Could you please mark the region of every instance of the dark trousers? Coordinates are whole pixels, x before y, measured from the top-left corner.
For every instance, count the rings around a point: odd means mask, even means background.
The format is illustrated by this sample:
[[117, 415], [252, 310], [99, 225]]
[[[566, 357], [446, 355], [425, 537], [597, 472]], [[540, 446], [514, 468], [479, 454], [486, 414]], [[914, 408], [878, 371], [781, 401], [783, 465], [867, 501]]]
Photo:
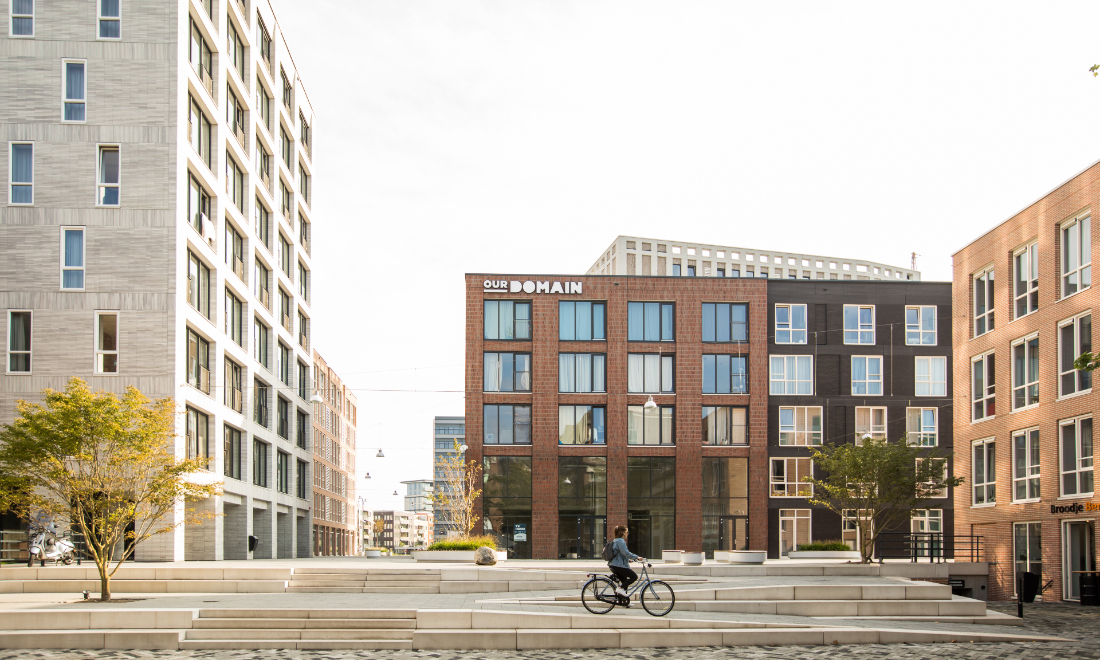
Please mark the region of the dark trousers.
[[621, 581], [623, 590], [628, 590], [633, 583], [637, 581], [638, 577], [635, 571], [629, 568], [626, 568], [614, 566], [609, 566], [611, 572]]

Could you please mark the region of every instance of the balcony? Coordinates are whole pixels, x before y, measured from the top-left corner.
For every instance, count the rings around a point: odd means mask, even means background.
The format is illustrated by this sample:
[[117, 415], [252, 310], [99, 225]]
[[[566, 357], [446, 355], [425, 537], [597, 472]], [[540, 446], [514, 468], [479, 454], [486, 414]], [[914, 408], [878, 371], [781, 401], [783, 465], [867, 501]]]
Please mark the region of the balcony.
[[199, 372], [196, 386], [198, 389], [206, 394], [210, 394], [210, 386], [209, 369], [200, 365], [198, 368]]
[[229, 399], [228, 404], [231, 409], [239, 413], [243, 411], [243, 394], [241, 390], [233, 388], [229, 392]]
[[292, 323], [291, 316], [287, 314], [282, 314], [282, 326], [288, 331], [292, 332]]
[[242, 259], [238, 256], [234, 256], [232, 267], [233, 272], [243, 283], [244, 279], [244, 264]]
[[300, 243], [307, 255], [311, 255], [310, 246], [310, 240], [306, 237], [302, 236], [300, 239]]
[[202, 85], [214, 101], [216, 106], [216, 99], [213, 90], [213, 80], [210, 72], [201, 66], [196, 71], [196, 72]]
[[265, 188], [271, 193], [272, 191], [272, 182], [270, 172], [265, 170], [261, 170], [260, 178]]
[[[309, 350], [308, 337], [306, 334], [300, 332], [298, 336], [299, 345], [304, 349], [308, 351]], [[302, 398], [308, 398], [307, 396]]]
[[234, 135], [241, 146], [243, 148], [247, 151], [248, 150], [247, 141], [246, 135], [243, 126], [239, 124], [235, 124], [233, 127]]
[[306, 154], [307, 158], [311, 160], [311, 143], [304, 141], [300, 141], [302, 151]]
[[271, 298], [269, 289], [264, 288], [260, 290], [259, 296], [258, 296], [261, 303], [265, 307], [270, 310], [271, 308]]
[[282, 217], [286, 220], [288, 224], [292, 226], [291, 215], [291, 211], [289, 207], [285, 206], [282, 209]]

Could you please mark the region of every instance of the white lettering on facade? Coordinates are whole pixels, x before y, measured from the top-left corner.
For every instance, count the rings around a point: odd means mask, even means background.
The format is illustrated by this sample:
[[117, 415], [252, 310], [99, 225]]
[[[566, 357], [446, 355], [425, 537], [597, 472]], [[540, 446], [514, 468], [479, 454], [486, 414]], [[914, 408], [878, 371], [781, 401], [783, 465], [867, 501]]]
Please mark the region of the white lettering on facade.
[[482, 282], [485, 293], [519, 293], [578, 294], [583, 294], [583, 282], [539, 281], [528, 281], [487, 279]]
[[549, 282], [545, 282], [539, 281], [541, 282], [536, 282], [536, 293], [549, 293]]

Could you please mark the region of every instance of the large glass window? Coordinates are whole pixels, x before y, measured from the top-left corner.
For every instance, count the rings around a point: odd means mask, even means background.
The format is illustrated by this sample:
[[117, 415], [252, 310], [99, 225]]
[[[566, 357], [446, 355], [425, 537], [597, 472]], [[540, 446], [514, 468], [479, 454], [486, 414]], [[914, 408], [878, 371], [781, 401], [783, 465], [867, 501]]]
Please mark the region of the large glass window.
[[244, 306], [243, 302], [238, 298], [227, 288], [225, 291], [225, 332], [238, 346], [243, 346], [244, 320], [243, 321]]
[[253, 442], [253, 482], [255, 486], [268, 487], [268, 474], [269, 456], [270, 444], [254, 439]]
[[813, 356], [770, 356], [770, 395], [808, 395], [813, 393], [813, 384], [812, 380], [813, 368]]
[[996, 476], [995, 443], [993, 438], [978, 441], [973, 444], [972, 480], [973, 486], [973, 505], [990, 504], [996, 503]]
[[1013, 434], [1013, 500], [1018, 501], [1037, 500], [1041, 497], [1040, 488], [1040, 430], [1036, 428], [1017, 432]]
[[674, 392], [674, 357], [669, 355], [649, 354], [628, 354], [628, 392], [649, 394], [670, 393]]
[[254, 293], [264, 307], [271, 309], [271, 298], [270, 289], [271, 271], [258, 259], [253, 263], [255, 264], [254, 273]]
[[1038, 259], [1038, 243], [1033, 243], [1014, 254], [1014, 282], [1015, 314], [1017, 318], [1027, 315], [1037, 310], [1038, 306], [1038, 280], [1039, 276]]
[[1093, 467], [1093, 421], [1091, 417], [1085, 417], [1061, 421], [1060, 428], [1061, 478], [1062, 476], [1061, 492], [1062, 496], [1092, 495], [1094, 486]]
[[253, 344], [254, 356], [263, 367], [270, 369], [269, 344], [270, 329], [257, 318], [255, 318], [253, 327], [254, 331]]
[[572, 393], [606, 392], [606, 354], [560, 353], [559, 358], [559, 392]]
[[[507, 550], [509, 558], [530, 558], [533, 537], [532, 520], [532, 481], [531, 456], [484, 456], [483, 461], [483, 533], [495, 536], [499, 549]], [[437, 522], [450, 523], [445, 513], [437, 513]]]
[[31, 373], [32, 337], [32, 311], [9, 311], [8, 323], [8, 373]]
[[85, 229], [81, 227], [62, 227], [61, 233], [62, 245], [61, 288], [65, 290], [83, 290], [85, 283]]
[[628, 410], [628, 445], [670, 445], [675, 443], [674, 430], [674, 406], [662, 406], [647, 408], [641, 405], [629, 405]]
[[855, 445], [861, 445], [866, 436], [884, 441], [887, 437], [887, 409], [883, 407], [855, 407]]
[[300, 410], [296, 410], [296, 443], [299, 448], [307, 448], [307, 441], [309, 433], [309, 419], [307, 414]]
[[212, 226], [205, 229], [204, 225], [210, 224], [211, 206], [211, 198], [209, 194], [194, 175], [188, 172], [189, 187], [188, 202], [188, 220], [199, 233], [206, 236], [208, 231], [212, 231]]
[[210, 295], [210, 269], [194, 253], [189, 251], [188, 282], [188, 302], [207, 318], [211, 318]]
[[559, 444], [606, 444], [606, 408], [600, 406], [578, 405], [559, 405]]
[[813, 484], [802, 481], [804, 477], [813, 476], [812, 460], [808, 458], [787, 457], [787, 458], [770, 458], [770, 497], [809, 497], [813, 495]]
[[33, 143], [12, 143], [11, 148], [11, 168], [9, 172], [10, 184], [10, 204], [33, 204]]
[[564, 341], [573, 340], [582, 341], [606, 339], [606, 304], [602, 302], [580, 301], [559, 301], [559, 339]]
[[702, 393], [707, 394], [748, 394], [747, 381], [747, 358], [736, 355], [711, 355], [703, 354], [702, 359]]
[[780, 431], [779, 436], [779, 445], [803, 445], [814, 446], [821, 445], [823, 440], [822, 407], [780, 407], [779, 412]]
[[1090, 216], [1086, 216], [1073, 220], [1063, 225], [1061, 229], [1061, 244], [1062, 298], [1066, 297], [1091, 286], [1091, 245]]
[[938, 440], [937, 408], [906, 408], [906, 430], [908, 443], [920, 446], [938, 446]]
[[1013, 409], [1019, 409], [1039, 404], [1039, 339], [1037, 335], [1018, 342], [1012, 346], [1013, 361], [1012, 366], [1013, 394]]
[[210, 343], [204, 338], [188, 327], [187, 332], [188, 351], [187, 378], [187, 383], [205, 393], [210, 394]]
[[244, 371], [241, 366], [227, 357], [223, 358], [224, 368], [224, 402], [227, 407], [237, 412], [243, 412], [243, 379]]
[[[1042, 562], [1041, 523], [1014, 523], [1014, 543], [1015, 573], [1028, 572], [1042, 576]], [[1013, 580], [1014, 586], [1017, 580]]]
[[946, 373], [947, 357], [915, 357], [915, 396], [931, 396], [946, 397]]
[[531, 340], [531, 304], [526, 302], [502, 301], [490, 300], [484, 302], [484, 339], [501, 340]]
[[844, 344], [852, 344], [871, 345], [875, 344], [875, 306], [843, 305]]
[[707, 445], [743, 445], [748, 443], [747, 430], [747, 409], [742, 407], [720, 406], [702, 406], [702, 444]]
[[189, 96], [188, 135], [189, 141], [208, 168], [212, 168], [213, 164], [212, 155], [212, 136], [211, 123], [193, 96]]
[[748, 305], [744, 303], [702, 303], [702, 342], [748, 342]]
[[244, 180], [244, 171], [227, 152], [226, 159], [226, 191], [235, 208], [239, 211], [243, 212], [245, 208], [243, 202], [245, 189]]
[[630, 456], [627, 462], [627, 500], [628, 518], [627, 523], [630, 533], [627, 539], [628, 547], [634, 553], [647, 557], [658, 555], [663, 550], [675, 544], [676, 478], [675, 457]]
[[974, 320], [975, 336], [979, 336], [993, 330], [995, 325], [994, 304], [994, 270], [990, 268], [973, 276], [974, 306]]
[[484, 392], [531, 392], [531, 355], [527, 353], [484, 353]]
[[493, 404], [485, 404], [484, 409], [484, 444], [531, 444], [531, 406], [527, 405]]
[[277, 403], [277, 432], [279, 436], [285, 439], [289, 439], [290, 433], [290, 405], [288, 400], [278, 396]]
[[628, 341], [675, 341], [674, 330], [675, 305], [671, 303], [649, 302], [628, 302]]
[[298, 460], [297, 463], [296, 496], [300, 499], [308, 499], [308, 463], [304, 461]]
[[191, 407], [186, 407], [186, 421], [187, 455], [188, 459], [208, 459], [212, 457], [209, 444], [208, 431], [209, 419], [207, 415]]
[[271, 212], [261, 201], [259, 197], [256, 197], [254, 207], [254, 219], [258, 238], [262, 244], [270, 249], [271, 243]]
[[749, 548], [748, 530], [748, 459], [732, 457], [703, 457], [701, 489], [703, 535], [702, 542], [704, 551], [711, 554], [715, 550], [741, 550]]
[[265, 428], [269, 428], [269, 395], [270, 389], [268, 385], [259, 380], [255, 380], [253, 393], [254, 403], [254, 421]]
[[100, 374], [119, 373], [118, 312], [96, 312], [95, 372]]
[[936, 345], [937, 340], [936, 306], [909, 306], [905, 308], [906, 330], [906, 345]]
[[1073, 365], [1076, 358], [1086, 352], [1091, 352], [1091, 313], [1059, 323], [1058, 345], [1059, 355], [1059, 396], [1066, 396], [1091, 389], [1092, 372], [1085, 370], [1076, 370]]
[[807, 344], [807, 306], [803, 304], [797, 305], [775, 305], [775, 344]]
[[290, 488], [289, 482], [290, 480], [289, 468], [290, 464], [290, 455], [282, 451], [277, 451], [276, 478], [277, 489], [279, 492], [289, 494]]
[[65, 81], [63, 99], [63, 121], [82, 122], [86, 120], [86, 64], [82, 61], [63, 61]]
[[882, 395], [882, 389], [883, 377], [881, 356], [853, 356], [851, 364], [851, 395]]
[[994, 416], [996, 411], [995, 404], [995, 354], [991, 352], [972, 360], [972, 420], [977, 421]]
[[229, 426], [223, 426], [224, 442], [223, 471], [225, 476], [239, 480], [242, 478], [241, 473], [241, 444], [242, 434], [239, 430]]

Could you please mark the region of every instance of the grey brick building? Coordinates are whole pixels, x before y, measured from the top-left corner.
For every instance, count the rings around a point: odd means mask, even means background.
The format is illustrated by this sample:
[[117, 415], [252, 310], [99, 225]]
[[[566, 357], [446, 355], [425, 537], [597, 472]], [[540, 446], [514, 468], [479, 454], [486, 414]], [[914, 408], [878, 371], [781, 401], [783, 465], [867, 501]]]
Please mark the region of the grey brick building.
[[6, 247], [0, 270], [6, 365], [0, 377], [0, 422], [10, 421], [16, 399], [39, 399], [42, 388], [62, 388], [71, 376], [83, 377], [93, 388], [117, 391], [134, 384], [151, 397], [175, 396], [180, 406], [178, 452], [210, 457], [210, 479], [225, 480], [225, 497], [187, 504], [225, 514], [211, 522], [152, 539], [137, 549], [137, 560], [154, 561], [289, 557], [310, 555], [310, 438], [311, 132], [313, 111], [270, 4], [265, 0], [10, 0], [0, 33], [0, 126], [4, 149], [0, 177], [9, 188], [0, 200], [0, 242]]

